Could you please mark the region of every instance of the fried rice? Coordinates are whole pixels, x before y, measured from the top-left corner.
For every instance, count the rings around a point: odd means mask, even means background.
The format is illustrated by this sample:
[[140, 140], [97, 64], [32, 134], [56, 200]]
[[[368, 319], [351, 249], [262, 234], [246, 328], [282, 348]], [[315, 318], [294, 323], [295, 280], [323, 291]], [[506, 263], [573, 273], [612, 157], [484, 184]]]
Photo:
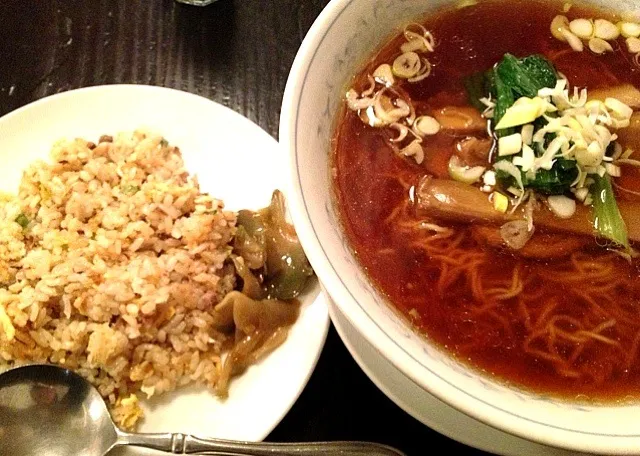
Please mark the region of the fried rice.
[[32, 362], [53, 363], [72, 369], [91, 381], [108, 401], [115, 419], [124, 429], [133, 427], [141, 415], [136, 393], [159, 394], [193, 382], [215, 387], [222, 380], [223, 354], [233, 343], [233, 335], [221, 330], [214, 307], [236, 286], [233, 265], [230, 259], [237, 215], [224, 209], [223, 202], [201, 192], [196, 178], [188, 175], [179, 149], [168, 144], [161, 136], [139, 132], [101, 138], [97, 145], [85, 140], [62, 141], [54, 145], [49, 162], [36, 162], [24, 172], [17, 196], [3, 195], [0, 200], [0, 370]]

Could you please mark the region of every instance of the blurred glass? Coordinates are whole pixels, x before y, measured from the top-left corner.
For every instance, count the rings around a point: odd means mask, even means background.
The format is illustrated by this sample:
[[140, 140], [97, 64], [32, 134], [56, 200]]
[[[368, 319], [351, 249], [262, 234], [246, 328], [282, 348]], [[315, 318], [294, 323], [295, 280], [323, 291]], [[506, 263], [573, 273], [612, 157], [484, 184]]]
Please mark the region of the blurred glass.
[[176, 0], [177, 2], [190, 5], [201, 6], [206, 6], [210, 4], [215, 2], [217, 0]]

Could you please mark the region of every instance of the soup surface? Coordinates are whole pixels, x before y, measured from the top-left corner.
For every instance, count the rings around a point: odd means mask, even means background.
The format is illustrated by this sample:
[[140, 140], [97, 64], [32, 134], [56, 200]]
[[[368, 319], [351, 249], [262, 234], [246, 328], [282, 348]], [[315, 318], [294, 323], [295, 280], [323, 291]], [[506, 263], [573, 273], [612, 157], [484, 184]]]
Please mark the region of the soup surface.
[[[409, 318], [416, 328], [459, 359], [498, 379], [540, 392], [573, 399], [605, 401], [640, 398], [640, 288], [638, 260], [627, 260], [591, 236], [574, 238], [537, 228], [534, 236], [543, 253], [524, 256], [508, 249], [493, 247], [475, 223], [459, 224], [435, 219], [442, 231], [433, 231], [415, 205], [415, 191], [424, 175], [449, 180], [448, 162], [463, 141], [488, 139], [486, 131], [460, 131], [443, 129], [423, 141], [424, 160], [420, 163], [392, 152], [389, 129], [374, 128], [363, 122], [358, 112], [346, 108], [341, 112], [334, 140], [334, 189], [345, 232], [363, 268], [389, 301]], [[535, 53], [545, 56], [572, 85], [591, 90], [628, 83], [640, 88], [640, 73], [622, 38], [614, 42], [613, 52], [598, 55], [588, 50], [574, 52], [567, 44], [553, 37], [549, 26], [555, 15], [564, 14], [569, 18], [606, 18], [616, 23], [619, 19], [609, 13], [574, 6], [566, 13], [561, 2], [513, 2], [487, 1], [463, 8], [443, 11], [421, 22], [435, 38], [435, 51], [428, 56], [432, 66], [430, 76], [413, 84], [402, 81], [400, 88], [411, 100], [417, 115], [433, 115], [445, 107], [472, 109], [464, 84], [465, 76], [492, 68], [507, 52], [521, 58]], [[361, 92], [368, 86], [368, 77], [380, 64], [394, 62], [405, 39], [401, 33], [382, 48], [352, 81], [352, 87]]]

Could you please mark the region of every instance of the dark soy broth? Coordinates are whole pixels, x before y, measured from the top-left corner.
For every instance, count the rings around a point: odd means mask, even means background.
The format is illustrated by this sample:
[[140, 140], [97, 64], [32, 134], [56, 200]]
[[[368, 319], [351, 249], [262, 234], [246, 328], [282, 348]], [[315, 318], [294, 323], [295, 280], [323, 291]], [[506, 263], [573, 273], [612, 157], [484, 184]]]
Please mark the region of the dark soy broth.
[[[446, 225], [454, 229], [457, 242], [455, 256], [422, 248], [425, 233], [417, 227], [421, 220], [411, 208], [410, 193], [424, 174], [447, 178], [447, 163], [460, 137], [440, 133], [424, 141], [425, 161], [421, 164], [394, 155], [382, 130], [366, 126], [355, 112], [345, 109], [340, 115], [334, 142], [334, 189], [345, 232], [361, 264], [373, 282], [396, 308], [405, 314], [417, 330], [462, 361], [498, 379], [534, 391], [574, 399], [613, 401], [640, 397], [640, 299], [637, 260], [630, 263], [601, 247], [593, 239], [578, 254], [555, 260], [534, 260], [495, 250], [476, 242], [469, 226]], [[443, 11], [421, 22], [436, 38], [435, 52], [429, 57], [433, 64], [432, 74], [421, 82], [402, 86], [413, 102], [418, 115], [427, 114], [445, 106], [468, 106], [463, 80], [466, 75], [491, 68], [507, 52], [519, 57], [535, 54], [544, 54], [573, 85], [590, 89], [628, 82], [640, 88], [640, 74], [620, 37], [614, 52], [598, 56], [589, 51], [573, 52], [567, 44], [552, 37], [549, 26], [554, 16], [562, 13], [563, 3], [534, 1], [518, 2], [482, 1], [471, 7]], [[367, 77], [379, 64], [393, 61], [404, 38], [400, 35], [385, 45], [351, 82], [359, 92], [367, 86]], [[609, 13], [575, 7], [565, 14], [571, 19], [579, 17], [620, 20]], [[608, 342], [584, 341], [579, 328], [600, 333]]]

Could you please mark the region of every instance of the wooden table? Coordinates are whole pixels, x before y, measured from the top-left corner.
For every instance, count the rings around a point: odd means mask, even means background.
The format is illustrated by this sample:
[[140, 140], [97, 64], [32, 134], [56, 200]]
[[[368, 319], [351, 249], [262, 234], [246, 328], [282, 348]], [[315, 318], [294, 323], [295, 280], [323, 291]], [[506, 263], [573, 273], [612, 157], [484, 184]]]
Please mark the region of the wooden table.
[[[246, 116], [277, 138], [281, 100], [290, 67], [303, 37], [328, 0], [223, 0], [204, 8], [185, 6], [170, 0], [1, 0], [0, 8], [0, 116], [37, 99], [59, 92], [86, 86], [117, 83], [149, 84], [176, 88], [208, 97]], [[460, 453], [470, 455], [482, 453], [441, 436], [407, 415], [377, 389], [355, 363], [332, 327], [320, 361], [307, 387], [294, 407], [268, 439], [275, 441], [300, 441], [345, 439], [377, 441], [395, 446], [412, 455]]]

